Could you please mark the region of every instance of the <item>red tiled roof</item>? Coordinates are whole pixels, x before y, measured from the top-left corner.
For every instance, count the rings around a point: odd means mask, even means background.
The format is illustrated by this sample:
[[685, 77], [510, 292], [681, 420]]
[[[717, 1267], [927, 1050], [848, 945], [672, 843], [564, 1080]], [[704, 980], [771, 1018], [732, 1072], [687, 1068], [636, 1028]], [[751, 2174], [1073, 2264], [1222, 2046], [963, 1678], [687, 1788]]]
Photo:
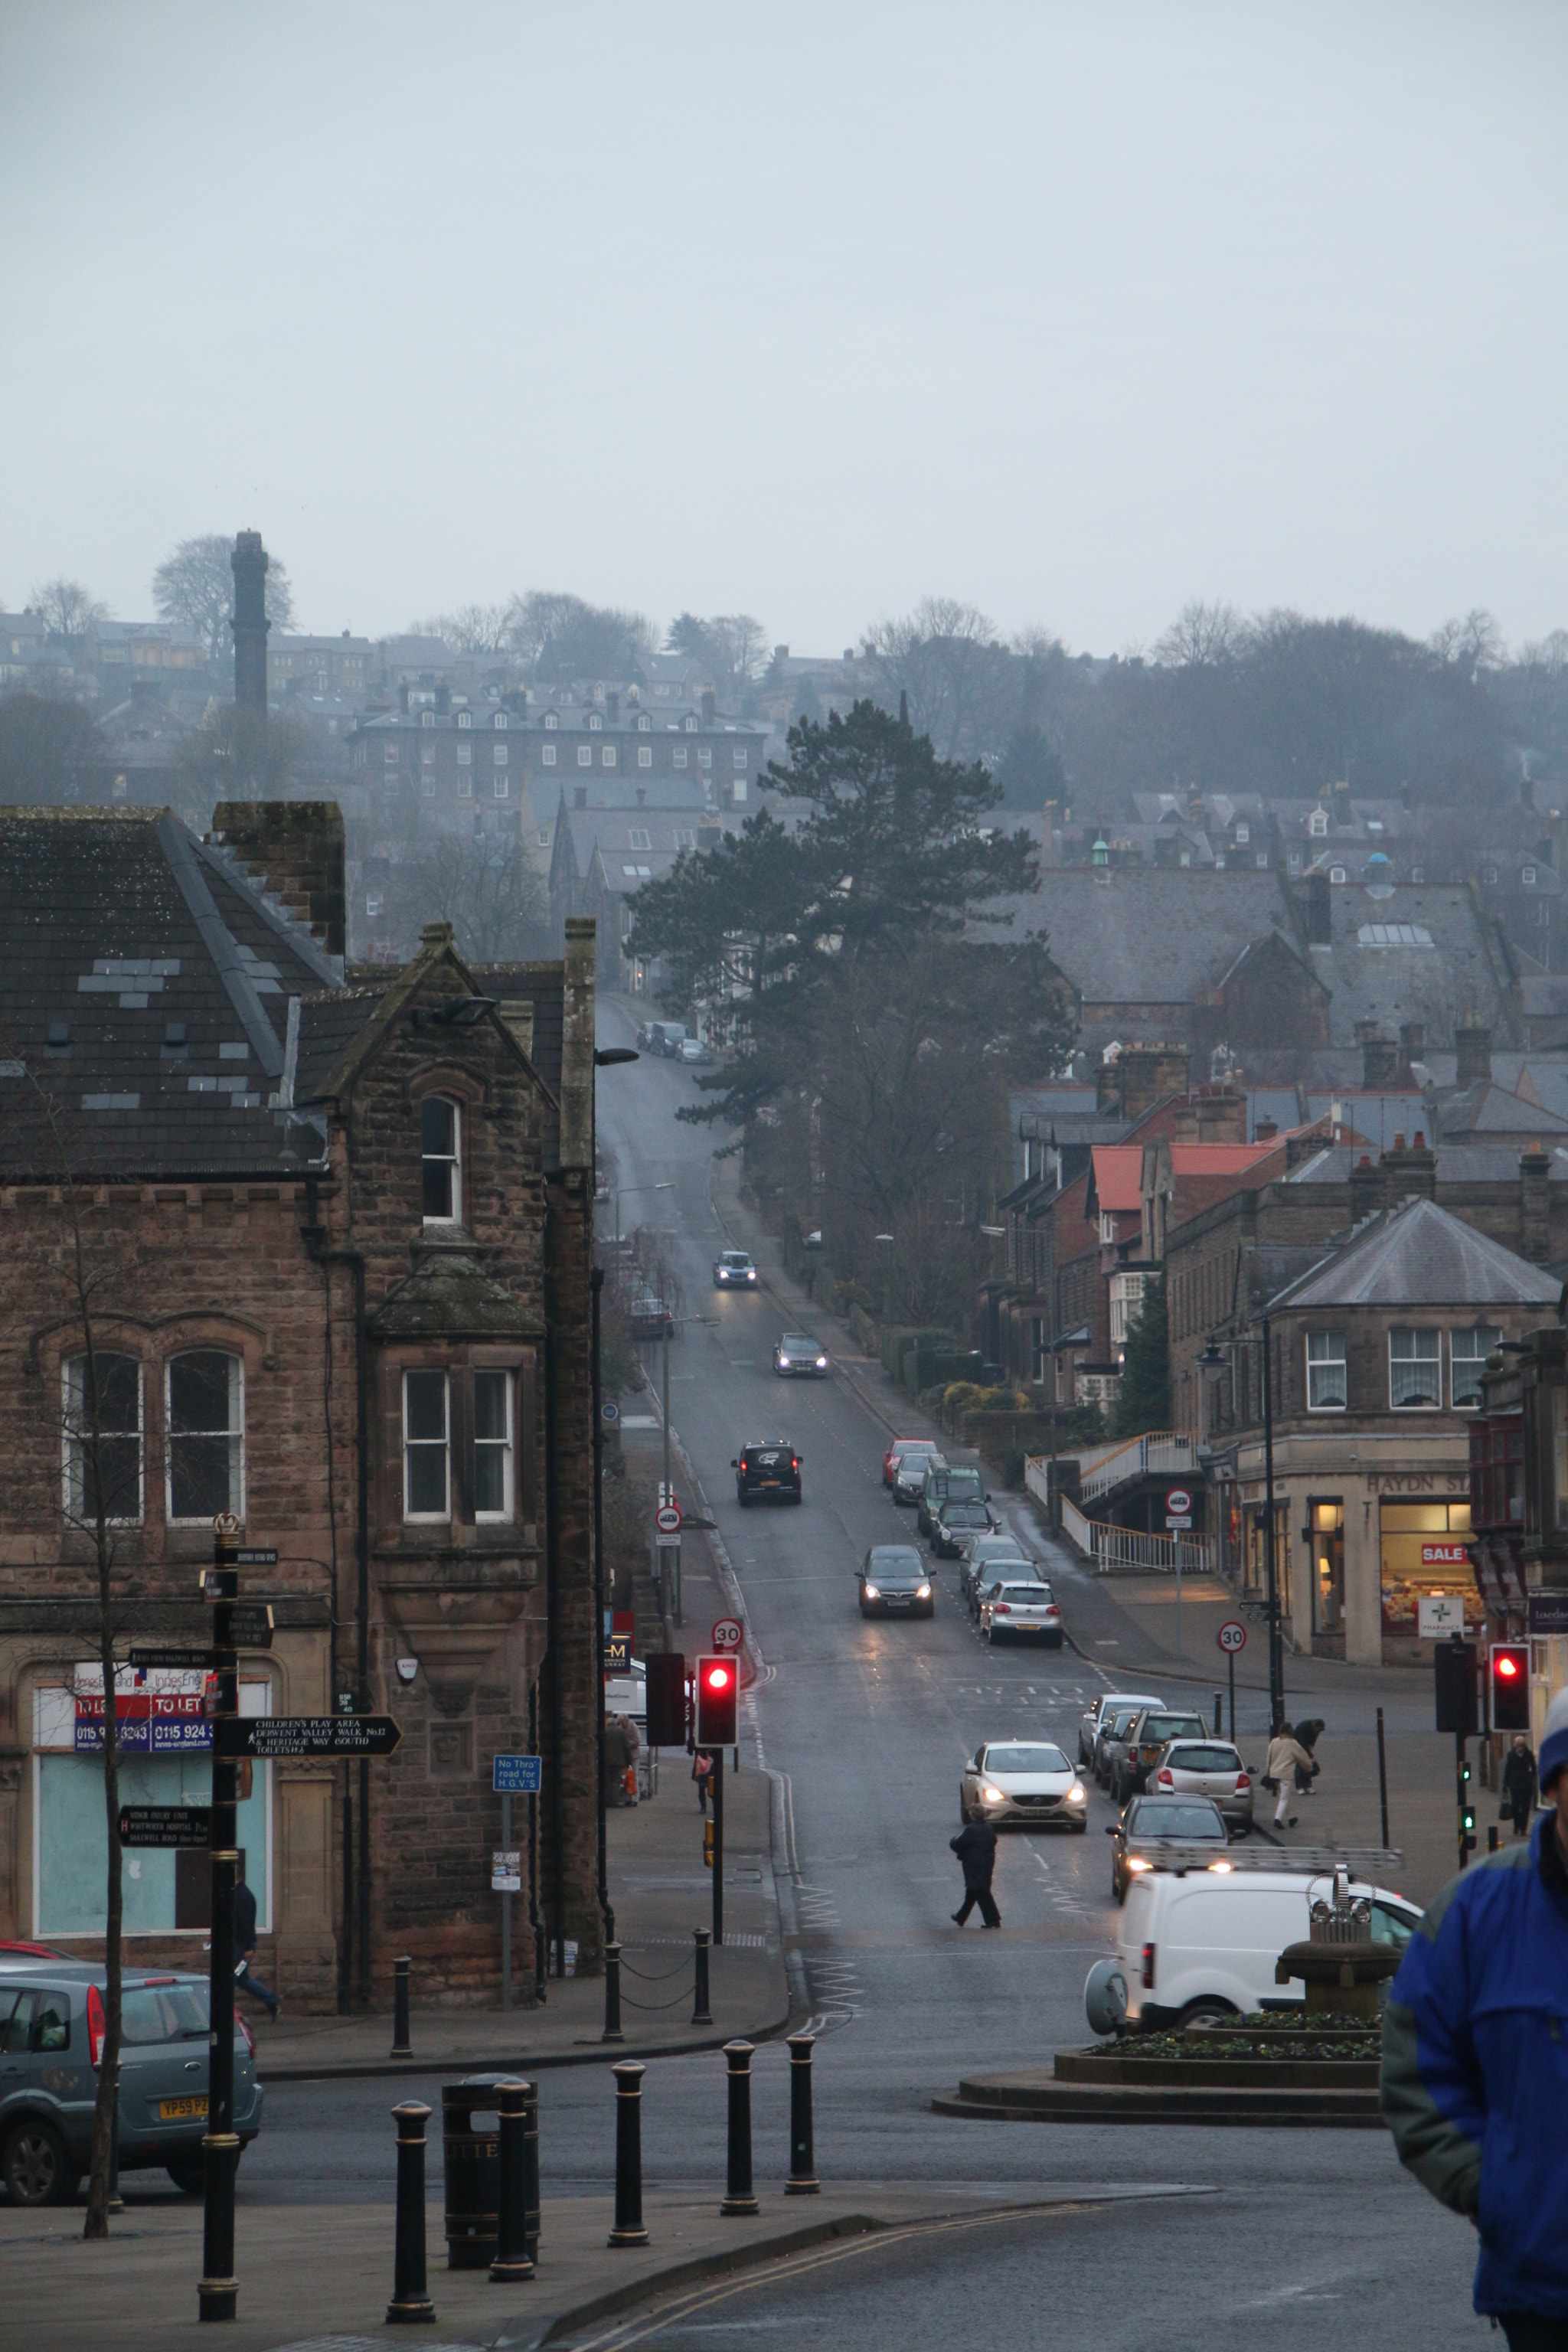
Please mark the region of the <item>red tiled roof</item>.
[[1142, 1145], [1096, 1146], [1092, 1152], [1094, 1190], [1098, 1205], [1101, 1212], [1142, 1213]]

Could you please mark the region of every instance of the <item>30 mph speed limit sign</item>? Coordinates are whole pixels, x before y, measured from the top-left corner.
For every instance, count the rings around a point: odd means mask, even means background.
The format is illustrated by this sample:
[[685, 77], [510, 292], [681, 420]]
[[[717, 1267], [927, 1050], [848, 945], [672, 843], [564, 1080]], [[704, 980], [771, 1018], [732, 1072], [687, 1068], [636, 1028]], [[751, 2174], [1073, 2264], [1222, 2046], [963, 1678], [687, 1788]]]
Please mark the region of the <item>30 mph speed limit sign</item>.
[[718, 1653], [728, 1653], [739, 1651], [742, 1645], [743, 1630], [740, 1622], [732, 1618], [723, 1618], [715, 1622], [711, 1629], [711, 1643], [713, 1650]]
[[1216, 1634], [1216, 1644], [1223, 1652], [1233, 1655], [1240, 1652], [1246, 1645], [1247, 1633], [1244, 1624], [1238, 1621], [1228, 1621], [1220, 1626]]

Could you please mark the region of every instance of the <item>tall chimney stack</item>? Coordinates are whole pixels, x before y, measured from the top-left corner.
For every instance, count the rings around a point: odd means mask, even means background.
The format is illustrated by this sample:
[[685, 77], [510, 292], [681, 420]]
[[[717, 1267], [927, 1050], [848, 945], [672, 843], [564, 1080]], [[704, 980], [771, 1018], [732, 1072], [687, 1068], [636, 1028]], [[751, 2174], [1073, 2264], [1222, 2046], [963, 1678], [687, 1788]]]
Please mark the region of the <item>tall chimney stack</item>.
[[259, 532], [248, 530], [239, 532], [230, 559], [235, 583], [232, 628], [235, 643], [235, 700], [237, 707], [251, 710], [265, 728], [267, 714], [267, 636], [269, 625], [265, 614], [265, 580], [269, 562]]

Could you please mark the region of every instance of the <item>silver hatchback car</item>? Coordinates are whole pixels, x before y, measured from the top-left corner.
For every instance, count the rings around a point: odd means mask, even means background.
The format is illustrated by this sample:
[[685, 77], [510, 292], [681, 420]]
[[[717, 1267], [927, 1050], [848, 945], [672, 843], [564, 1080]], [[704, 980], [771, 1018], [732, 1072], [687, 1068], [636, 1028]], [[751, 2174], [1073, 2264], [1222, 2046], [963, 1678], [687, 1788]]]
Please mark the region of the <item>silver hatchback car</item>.
[[1254, 1782], [1235, 1746], [1217, 1739], [1201, 1741], [1177, 1738], [1167, 1744], [1146, 1781], [1149, 1791], [1155, 1796], [1203, 1796], [1213, 1800], [1232, 1832], [1245, 1834], [1252, 1826], [1254, 1808]]
[[[90, 2163], [98, 2058], [102, 2044], [104, 1971], [100, 1966], [61, 1959], [0, 1957], [0, 2176], [13, 2204], [43, 2206], [69, 2200]], [[180, 2189], [193, 2194], [203, 2188], [208, 2081], [208, 1982], [204, 1977], [128, 1970], [123, 1978], [119, 2132], [121, 2169], [164, 2168]], [[237, 2015], [234, 2054], [234, 2126], [243, 2149], [260, 2130], [263, 2098], [248, 2028]]]

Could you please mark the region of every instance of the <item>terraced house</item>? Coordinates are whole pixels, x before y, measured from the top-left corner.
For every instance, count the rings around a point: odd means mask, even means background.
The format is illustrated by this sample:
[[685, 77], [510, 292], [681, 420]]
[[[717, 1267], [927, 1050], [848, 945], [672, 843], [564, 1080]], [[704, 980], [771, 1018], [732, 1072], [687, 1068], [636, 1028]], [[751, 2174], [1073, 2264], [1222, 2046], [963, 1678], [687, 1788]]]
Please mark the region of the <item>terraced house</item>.
[[[542, 1751], [546, 1782], [534, 1838], [532, 1914], [595, 1963], [602, 1939], [595, 1893], [596, 1626], [591, 1587], [589, 1287], [593, 1159], [593, 930], [573, 923], [558, 961], [470, 971], [437, 923], [407, 967], [344, 975], [342, 820], [332, 804], [226, 805], [204, 842], [168, 812], [0, 812], [0, 1932], [92, 1952], [104, 1923], [101, 1681], [95, 1682], [95, 1486], [104, 1486], [120, 1642], [202, 1638], [196, 1575], [225, 1510], [277, 1564], [244, 1571], [244, 1598], [271, 1604], [274, 1637], [241, 1657], [243, 1708], [294, 1716], [384, 1710], [403, 1727], [390, 1761], [258, 1764], [239, 1819], [267, 1965], [292, 2005], [324, 2009], [387, 1992], [395, 1954], [411, 1952], [426, 1997], [494, 1998], [500, 1937], [489, 1861], [500, 1827], [489, 1760], [498, 1748]], [[123, 1675], [126, 1801], [205, 1800], [209, 1786], [199, 1684]], [[134, 1961], [194, 1964], [206, 1927], [205, 1856], [127, 1856], [126, 1924]]]

